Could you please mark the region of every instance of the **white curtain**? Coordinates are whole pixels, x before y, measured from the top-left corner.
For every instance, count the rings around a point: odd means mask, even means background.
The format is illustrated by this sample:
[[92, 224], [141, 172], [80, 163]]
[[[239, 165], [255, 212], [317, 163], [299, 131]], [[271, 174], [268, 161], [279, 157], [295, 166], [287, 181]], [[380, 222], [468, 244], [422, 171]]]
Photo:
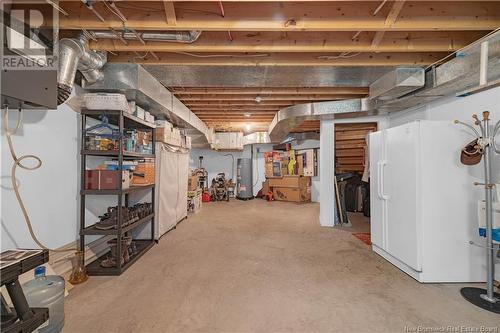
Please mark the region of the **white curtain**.
[[156, 143], [156, 180], [155, 225], [155, 238], [158, 239], [164, 234], [175, 226], [176, 224], [187, 216], [187, 182], [189, 170], [189, 150], [176, 147], [161, 143]]

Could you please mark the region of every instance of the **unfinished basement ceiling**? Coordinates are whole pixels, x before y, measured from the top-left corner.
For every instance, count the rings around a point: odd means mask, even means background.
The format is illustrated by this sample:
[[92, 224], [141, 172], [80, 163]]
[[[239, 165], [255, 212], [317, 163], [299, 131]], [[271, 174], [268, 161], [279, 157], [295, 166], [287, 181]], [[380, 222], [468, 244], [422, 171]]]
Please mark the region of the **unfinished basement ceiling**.
[[[69, 15], [60, 15], [61, 36], [72, 35], [84, 28], [87, 32], [100, 31], [114, 31], [117, 37], [91, 41], [91, 48], [109, 51], [108, 58], [110, 62], [135, 62], [145, 65], [146, 69], [205, 122], [217, 130], [266, 130], [277, 111], [288, 106], [308, 102], [366, 97], [368, 85], [396, 66], [429, 66], [485, 35], [500, 26], [500, 2], [494, 1], [275, 1], [166, 1], [143, 1], [93, 2], [93, 8], [103, 20], [80, 1], [61, 1], [60, 5]], [[140, 37], [143, 32], [202, 32], [194, 42], [143, 41], [139, 37], [126, 40], [118, 38], [125, 28]], [[316, 131], [316, 123], [295, 130]]]

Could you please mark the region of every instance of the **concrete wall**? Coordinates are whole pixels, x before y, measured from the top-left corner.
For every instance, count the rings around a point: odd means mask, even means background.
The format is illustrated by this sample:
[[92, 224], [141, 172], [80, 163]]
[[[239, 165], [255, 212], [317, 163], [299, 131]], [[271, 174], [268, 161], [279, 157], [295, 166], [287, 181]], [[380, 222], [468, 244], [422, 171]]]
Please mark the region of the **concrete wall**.
[[[58, 247], [69, 243], [77, 239], [78, 204], [79, 200], [78, 190], [79, 186], [79, 155], [78, 151], [79, 115], [66, 106], [62, 106], [56, 111], [23, 111], [23, 125], [13, 139], [16, 150], [18, 155], [31, 154], [39, 156], [43, 162], [42, 167], [34, 171], [29, 171], [18, 168], [17, 179], [23, 199], [30, 215], [34, 229], [40, 240], [50, 247]], [[10, 174], [12, 161], [2, 123], [1, 180], [1, 251], [15, 247], [28, 248], [37, 247], [30, 237], [12, 187]], [[17, 112], [11, 110], [9, 127], [15, 126], [15, 119]], [[34, 165], [33, 161], [26, 159], [25, 164]]]

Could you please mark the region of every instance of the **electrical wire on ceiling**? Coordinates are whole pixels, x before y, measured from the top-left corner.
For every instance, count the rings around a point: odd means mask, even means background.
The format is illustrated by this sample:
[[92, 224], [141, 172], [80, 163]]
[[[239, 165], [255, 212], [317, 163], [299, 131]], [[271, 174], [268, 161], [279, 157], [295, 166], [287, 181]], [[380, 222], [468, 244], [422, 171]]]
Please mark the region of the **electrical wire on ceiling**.
[[202, 54], [204, 55], [180, 51], [172, 51], [172, 53], [174, 53], [186, 55], [199, 58], [206, 58], [227, 57], [241, 58], [262, 57], [268, 57], [271, 55], [268, 53], [246, 54], [241, 55], [239, 54]]
[[347, 59], [355, 57], [361, 54], [361, 52], [351, 54], [351, 52], [343, 52], [336, 56], [328, 55], [318, 56], [317, 59], [325, 60], [342, 59]]
[[[25, 170], [32, 171], [39, 169], [42, 165], [42, 160], [37, 156], [32, 154], [17, 156], [14, 145], [13, 146], [12, 136], [15, 135], [21, 126], [22, 122], [22, 111], [20, 107], [18, 112], [18, 117], [16, 125], [13, 129], [9, 128], [9, 111], [8, 105], [4, 105], [5, 110], [3, 119], [4, 127], [10, 153], [14, 163], [13, 164], [11, 170], [11, 178], [12, 186], [16, 196], [17, 201], [23, 214], [25, 222], [28, 228], [30, 235], [33, 240], [40, 248], [56, 252], [74, 252], [79, 250], [77, 248], [59, 249], [51, 249], [44, 245], [37, 237], [34, 231], [32, 223], [19, 190], [17, 179], [17, 168], [19, 167]], [[32, 159], [37, 163], [33, 166], [28, 166], [23, 164], [23, 160]]]
[[61, 7], [56, 3], [51, 0], [46, 0], [47, 3], [51, 5], [51, 6], [62, 14], [67, 17], [69, 17], [69, 13], [67, 12]]
[[108, 1], [103, 1], [103, 2], [108, 9], [124, 23], [128, 22], [127, 21], [126, 17], [123, 14], [116, 6], [113, 1], [109, 1], [109, 4]]
[[387, 0], [383, 0], [379, 5], [374, 11], [372, 14], [372, 16], [374, 16], [378, 14], [378, 12], [382, 9], [385, 4], [386, 4]]
[[83, 28], [81, 30], [85, 37], [94, 41], [97, 41], [97, 39], [94, 34], [94, 33]]
[[145, 59], [146, 57], [150, 52], [148, 51], [146, 51], [144, 55], [141, 56], [137, 51], [135, 52], [136, 56], [132, 58], [132, 62], [134, 62], [135, 64], [136, 59]]

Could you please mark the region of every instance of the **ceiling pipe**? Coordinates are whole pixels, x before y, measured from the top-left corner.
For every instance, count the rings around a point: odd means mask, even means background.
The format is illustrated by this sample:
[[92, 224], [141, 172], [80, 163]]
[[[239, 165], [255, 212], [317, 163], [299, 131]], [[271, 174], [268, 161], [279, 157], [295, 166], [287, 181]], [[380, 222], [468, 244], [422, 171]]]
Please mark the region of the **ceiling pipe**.
[[91, 31], [91, 34], [97, 39], [122, 39], [127, 41], [130, 40], [137, 40], [143, 42], [147, 41], [166, 42], [189, 43], [193, 43], [198, 40], [199, 36], [201, 35], [201, 31], [182, 31], [160, 32], [141, 32], [141, 33], [134, 31], [124, 31], [118, 34], [114, 32], [110, 31]]
[[57, 83], [58, 83], [58, 105], [64, 103], [68, 98], [72, 92], [77, 69], [81, 72], [85, 79], [87, 86], [102, 80], [103, 76], [101, 69], [107, 61], [106, 52], [100, 51], [90, 51], [88, 44], [88, 39], [82, 32], [78, 37], [73, 39], [67, 38], [61, 39], [59, 43], [59, 63]]

